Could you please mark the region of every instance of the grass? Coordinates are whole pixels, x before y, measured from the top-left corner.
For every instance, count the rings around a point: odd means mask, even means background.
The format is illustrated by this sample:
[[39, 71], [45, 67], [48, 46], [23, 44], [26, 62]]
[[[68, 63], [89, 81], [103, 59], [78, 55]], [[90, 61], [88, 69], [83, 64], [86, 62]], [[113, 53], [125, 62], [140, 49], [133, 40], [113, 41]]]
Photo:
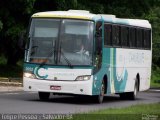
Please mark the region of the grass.
[[160, 103], [155, 103], [153, 104], [148, 104], [134, 105], [129, 107], [121, 108], [113, 108], [101, 110], [91, 112], [82, 114], [77, 114], [73, 115], [73, 119], [76, 120], [144, 120], [142, 119], [147, 120], [145, 119], [150, 120], [152, 120], [147, 117], [151, 117], [149, 118], [153, 117], [157, 117], [159, 118], [153, 120], [157, 120], [160, 119]]

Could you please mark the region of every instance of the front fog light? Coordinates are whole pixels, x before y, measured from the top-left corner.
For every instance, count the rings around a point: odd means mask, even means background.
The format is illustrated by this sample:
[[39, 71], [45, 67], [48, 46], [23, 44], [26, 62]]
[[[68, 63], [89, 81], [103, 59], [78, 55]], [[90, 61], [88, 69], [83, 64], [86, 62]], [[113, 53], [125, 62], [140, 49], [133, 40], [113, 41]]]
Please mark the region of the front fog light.
[[23, 76], [29, 78], [35, 79], [36, 78], [34, 74], [30, 73], [24, 73]]
[[84, 76], [78, 76], [76, 79], [77, 81], [88, 80], [92, 77], [90, 75], [86, 75]]

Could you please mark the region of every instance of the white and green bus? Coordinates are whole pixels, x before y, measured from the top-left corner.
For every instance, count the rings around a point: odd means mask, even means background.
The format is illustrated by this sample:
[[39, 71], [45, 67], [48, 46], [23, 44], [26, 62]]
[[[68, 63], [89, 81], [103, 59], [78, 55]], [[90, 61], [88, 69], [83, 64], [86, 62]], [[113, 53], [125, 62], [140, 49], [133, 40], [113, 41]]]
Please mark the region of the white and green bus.
[[48, 100], [51, 93], [56, 94], [83, 95], [94, 96], [93, 98], [97, 100], [97, 102], [101, 103], [105, 95], [114, 94], [119, 94], [121, 98], [135, 99], [138, 91], [144, 91], [150, 88], [152, 48], [151, 25], [147, 20], [118, 18], [114, 15], [93, 14], [88, 11], [80, 10], [71, 10], [67, 11], [59, 11], [43, 12], [32, 14], [29, 32], [29, 38], [26, 46], [24, 68], [23, 84], [25, 91], [34, 91], [38, 92], [40, 100]]

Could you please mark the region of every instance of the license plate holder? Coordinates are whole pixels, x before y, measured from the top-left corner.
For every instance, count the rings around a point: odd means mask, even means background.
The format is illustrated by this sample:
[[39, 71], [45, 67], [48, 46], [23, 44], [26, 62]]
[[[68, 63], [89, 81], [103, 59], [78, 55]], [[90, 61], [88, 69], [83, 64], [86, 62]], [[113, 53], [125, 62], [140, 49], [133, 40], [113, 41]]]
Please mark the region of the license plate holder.
[[50, 88], [50, 90], [61, 90], [61, 86], [53, 85], [51, 85]]

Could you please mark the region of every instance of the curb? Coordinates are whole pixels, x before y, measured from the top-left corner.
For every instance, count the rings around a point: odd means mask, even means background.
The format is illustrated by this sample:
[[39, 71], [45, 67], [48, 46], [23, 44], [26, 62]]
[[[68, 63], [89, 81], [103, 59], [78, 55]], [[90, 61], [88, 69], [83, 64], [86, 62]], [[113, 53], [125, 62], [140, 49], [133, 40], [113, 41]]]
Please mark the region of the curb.
[[12, 78], [0, 77], [0, 86], [9, 86], [18, 87], [22, 87], [23, 86], [22, 81], [23, 81], [22, 78]]
[[14, 77], [10, 78], [11, 77], [8, 78], [4, 77], [0, 77], [0, 82], [9, 82], [18, 81], [16, 82], [21, 81], [23, 80], [23, 78], [12, 78]]
[[8, 93], [13, 92], [18, 92], [23, 91], [23, 87], [18, 86], [14, 87], [16, 86], [0, 86], [0, 94], [3, 93], [8, 92], [6, 93], [10, 92]]
[[0, 86], [8, 86], [21, 87], [23, 86], [23, 84], [19, 82], [0, 82]]

